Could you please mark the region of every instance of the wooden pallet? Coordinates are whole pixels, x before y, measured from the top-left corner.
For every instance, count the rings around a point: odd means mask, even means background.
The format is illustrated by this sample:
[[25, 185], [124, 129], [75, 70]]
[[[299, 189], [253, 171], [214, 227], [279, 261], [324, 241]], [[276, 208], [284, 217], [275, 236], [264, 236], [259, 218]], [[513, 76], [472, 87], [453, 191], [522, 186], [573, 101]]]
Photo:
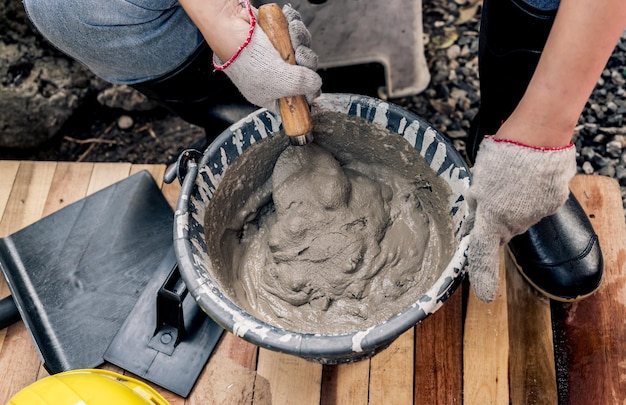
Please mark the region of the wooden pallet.
[[[370, 359], [349, 365], [325, 366], [258, 348], [231, 334], [225, 334], [188, 399], [184, 399], [155, 386], [173, 404], [457, 404], [626, 404], [626, 230], [619, 187], [613, 179], [595, 176], [577, 176], [572, 183], [572, 189], [585, 209], [599, 235], [606, 263], [606, 274], [600, 292], [577, 304], [558, 304], [538, 296], [522, 279], [507, 257], [502, 254], [501, 285], [497, 299], [491, 305], [479, 302], [465, 284], [439, 311], [402, 335], [387, 349]], [[160, 184], [165, 168], [160, 165], [133, 165], [126, 163], [77, 163], [0, 161], [0, 237], [8, 235], [81, 198], [140, 170], [148, 170]], [[0, 332], [0, 403], [6, 403], [16, 392], [46, 375], [27, 331], [21, 321]], [[174, 206], [181, 188], [176, 184], [163, 186], [164, 195]], [[4, 279], [0, 283], [0, 298], [9, 295]], [[124, 374], [121, 369], [105, 363], [104, 367]]]

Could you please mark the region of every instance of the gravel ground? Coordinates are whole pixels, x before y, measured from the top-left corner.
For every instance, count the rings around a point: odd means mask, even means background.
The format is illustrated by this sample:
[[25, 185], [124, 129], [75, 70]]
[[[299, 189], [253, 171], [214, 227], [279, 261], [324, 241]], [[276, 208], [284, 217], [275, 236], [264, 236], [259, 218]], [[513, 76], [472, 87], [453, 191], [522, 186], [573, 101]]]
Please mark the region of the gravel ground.
[[[121, 108], [133, 95], [124, 87], [109, 88], [106, 93], [94, 96], [62, 130], [57, 139], [36, 150], [20, 151], [0, 151], [0, 158], [78, 161], [129, 161], [135, 163], [164, 163], [176, 158], [182, 150], [203, 138], [203, 131], [171, 115], [163, 109], [146, 107], [145, 102], [132, 102], [130, 107]], [[426, 42], [426, 57], [431, 75], [430, 84], [425, 91], [412, 97], [389, 100], [418, 114], [451, 139], [458, 150], [464, 154], [466, 136], [472, 119], [478, 110], [479, 100], [477, 61], [480, 0], [433, 0], [424, 2], [423, 19]], [[574, 137], [578, 152], [578, 169], [580, 173], [593, 173], [617, 179], [621, 186], [625, 210], [626, 203], [626, 31], [608, 63], [580, 118]], [[377, 88], [384, 84], [382, 68], [378, 64], [322, 71], [325, 92], [348, 92], [377, 96]], [[361, 77], [369, 77], [365, 82]]]

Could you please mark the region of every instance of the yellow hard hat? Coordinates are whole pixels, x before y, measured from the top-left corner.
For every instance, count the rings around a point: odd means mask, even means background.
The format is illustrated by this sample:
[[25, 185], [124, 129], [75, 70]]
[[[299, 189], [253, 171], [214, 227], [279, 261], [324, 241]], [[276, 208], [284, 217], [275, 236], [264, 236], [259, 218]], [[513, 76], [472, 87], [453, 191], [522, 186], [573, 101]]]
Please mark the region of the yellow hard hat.
[[83, 369], [69, 371], [52, 375], [37, 381], [26, 387], [19, 392], [9, 401], [8, 405], [109, 405], [113, 404], [126, 405], [169, 405], [168, 401], [148, 385], [136, 379], [107, 370], [95, 369]]

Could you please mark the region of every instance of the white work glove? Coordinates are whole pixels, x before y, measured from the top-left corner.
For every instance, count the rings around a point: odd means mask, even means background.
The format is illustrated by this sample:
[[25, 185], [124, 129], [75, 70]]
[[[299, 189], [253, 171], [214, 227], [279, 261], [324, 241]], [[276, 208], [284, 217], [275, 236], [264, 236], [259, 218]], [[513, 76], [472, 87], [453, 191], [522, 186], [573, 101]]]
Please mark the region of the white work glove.
[[292, 65], [284, 61], [256, 20], [257, 10], [246, 1], [250, 13], [251, 33], [247, 40], [236, 54], [228, 62], [222, 62], [215, 55], [213, 60], [215, 69], [223, 70], [247, 100], [255, 105], [266, 108], [275, 113], [279, 111], [277, 100], [284, 97], [304, 95], [310, 104], [321, 92], [322, 80], [316, 72], [318, 61], [318, 57], [310, 48], [311, 37], [310, 33], [302, 21], [299, 13], [288, 4], [282, 8], [288, 23], [291, 41], [295, 52], [295, 60], [297, 65]]
[[563, 148], [545, 149], [535, 148], [504, 140], [496, 140], [489, 135], [482, 141], [473, 170], [472, 183], [466, 195], [470, 211], [467, 223], [470, 233], [467, 262], [467, 270], [472, 288], [479, 299], [489, 303], [495, 298], [499, 282], [499, 248], [510, 241], [514, 236], [524, 233], [533, 225], [543, 218], [556, 212], [567, 200], [569, 193], [569, 182], [576, 173], [575, 148], [573, 144]]

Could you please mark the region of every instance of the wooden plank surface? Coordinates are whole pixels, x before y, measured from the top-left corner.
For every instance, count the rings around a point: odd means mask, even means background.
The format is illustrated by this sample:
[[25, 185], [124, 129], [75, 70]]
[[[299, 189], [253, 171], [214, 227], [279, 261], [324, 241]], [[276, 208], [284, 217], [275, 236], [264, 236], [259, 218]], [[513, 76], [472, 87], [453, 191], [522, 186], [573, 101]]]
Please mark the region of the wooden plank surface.
[[502, 254], [500, 270], [500, 284], [498, 292], [493, 302], [488, 304], [479, 300], [473, 292], [469, 293], [466, 312], [464, 336], [463, 341], [464, 369], [463, 373], [464, 383], [464, 403], [470, 405], [499, 404], [507, 404], [509, 400], [508, 373], [509, 340], [508, 333], [507, 298], [506, 280], [503, 262], [504, 257]]
[[414, 355], [415, 327], [408, 330], [401, 335], [386, 349], [371, 358], [370, 367], [369, 403], [373, 404], [378, 404], [401, 405], [413, 402], [414, 370]]
[[[577, 304], [550, 304], [527, 285], [504, 254], [501, 269], [501, 284], [497, 300], [491, 304], [480, 303], [466, 284], [436, 313], [400, 337], [387, 349], [370, 359], [352, 364], [325, 366], [259, 348], [229, 333], [225, 334], [208, 362], [190, 396], [185, 399], [155, 386], [172, 405], [220, 403], [225, 404], [461, 404], [555, 403], [570, 404], [626, 404], [626, 330], [623, 319], [626, 312], [626, 232], [619, 188], [612, 179], [577, 175], [571, 187], [589, 214], [601, 241], [606, 263], [605, 281], [597, 294]], [[3, 175], [0, 182], [0, 237], [8, 235], [81, 198], [141, 170], [149, 170], [158, 185], [162, 183], [165, 166], [100, 163], [0, 162]], [[18, 390], [46, 375], [22, 321], [0, 332], [0, 403], [5, 403]], [[173, 207], [177, 203], [180, 186], [177, 182], [162, 185], [163, 194]], [[8, 294], [5, 281], [0, 278], [0, 294]], [[552, 359], [553, 342], [556, 346], [557, 366]], [[103, 368], [125, 373], [121, 369], [105, 364]], [[552, 336], [551, 321], [555, 324], [556, 336]]]
[[[0, 225], [3, 221], [4, 216], [10, 215], [6, 208], [17, 173], [19, 166], [19, 162], [0, 161], [0, 172], [3, 174], [0, 177]], [[0, 277], [0, 298], [6, 297], [9, 293], [6, 283], [3, 277]], [[0, 237], [7, 236], [10, 232], [7, 224], [6, 229], [0, 233]], [[7, 332], [3, 329], [0, 333], [0, 347], [1, 349], [4, 334]]]
[[419, 405], [438, 405], [461, 404], [463, 396], [463, 350], [462, 346], [463, 336], [463, 307], [464, 291], [461, 285], [457, 290], [448, 300], [443, 307], [416, 326], [414, 404]]
[[87, 192], [87, 196], [106, 187], [129, 176], [131, 168], [131, 163], [97, 163], [94, 167], [93, 171]]
[[259, 394], [266, 398], [266, 391], [264, 387], [269, 386], [272, 405], [287, 405], [291, 404], [306, 405], [320, 404], [322, 366], [297, 357], [260, 348], [258, 356], [257, 373], [255, 392], [255, 404], [257, 396], [256, 389], [264, 389]]
[[[5, 209], [19, 166], [19, 161], [0, 161], [0, 174], [1, 172], [0, 181], [0, 213], [4, 213]], [[2, 218], [0, 215], [0, 220]]]
[[[12, 162], [0, 161], [0, 172], [3, 174], [0, 177], [0, 210], [0, 224], [4, 216], [5, 215], [9, 215], [5, 210], [17, 173], [19, 166], [19, 162]], [[10, 292], [6, 283], [3, 277], [0, 277], [0, 299], [9, 296]], [[0, 355], [2, 352], [8, 330], [9, 328], [7, 328], [0, 330]], [[4, 234], [0, 234], [0, 237], [7, 236]], [[0, 394], [1, 395], [3, 391], [1, 389]]]
[[[33, 223], [42, 216], [44, 209], [48, 192], [50, 188], [57, 163], [43, 163], [21, 162], [17, 171], [0, 224], [0, 237], [7, 236]], [[24, 323], [20, 321], [5, 329], [0, 337], [3, 341], [0, 357], [0, 400], [4, 403], [17, 392], [37, 379], [39, 374], [40, 360]], [[2, 277], [2, 283], [7, 284]], [[6, 285], [2, 289], [6, 291]]]
[[181, 186], [178, 180], [174, 180], [171, 184], [162, 183], [162, 191], [166, 199], [170, 204], [173, 209], [175, 209], [177, 204], [178, 199], [180, 194]]
[[130, 176], [144, 170], [149, 172], [153, 177], [157, 185], [162, 188], [163, 184], [163, 178], [165, 171], [166, 167], [163, 165], [141, 164], [133, 164], [130, 169]]
[[505, 258], [507, 281], [509, 344], [509, 372], [510, 398], [512, 404], [540, 405], [547, 404], [556, 404], [558, 397], [557, 392], [550, 305], [549, 300], [535, 291], [522, 277], [507, 251]]
[[598, 236], [603, 253], [605, 264], [604, 279], [598, 291], [587, 299], [573, 304], [555, 304], [555, 328], [560, 337], [557, 350], [562, 358], [560, 374], [564, 387], [560, 395], [562, 402], [570, 405], [587, 404], [626, 404], [626, 228], [623, 215], [622, 204], [619, 186], [615, 180], [609, 178], [596, 176], [577, 176], [571, 183], [572, 190], [587, 213]]
[[366, 359], [359, 362], [328, 366], [323, 366], [321, 404], [328, 405], [359, 404], [368, 404], [370, 360]]
[[59, 162], [56, 167], [49, 191], [45, 201], [42, 217], [49, 215], [70, 204], [73, 203], [86, 196], [94, 166], [94, 163], [75, 163]]
[[249, 405], [253, 403], [260, 404], [265, 403], [269, 404], [270, 396], [269, 387], [264, 388], [259, 387], [258, 392], [259, 397], [255, 398], [256, 368], [258, 348], [235, 335], [225, 332], [221, 339], [193, 390], [187, 404], [196, 404], [201, 405], [209, 403], [240, 405]]
[[41, 217], [53, 176], [57, 164], [52, 162], [39, 163], [29, 162], [21, 162], [18, 170], [16, 174], [14, 185], [11, 190], [7, 201], [4, 214], [0, 223], [0, 237], [6, 236], [18, 230], [31, 224]]

